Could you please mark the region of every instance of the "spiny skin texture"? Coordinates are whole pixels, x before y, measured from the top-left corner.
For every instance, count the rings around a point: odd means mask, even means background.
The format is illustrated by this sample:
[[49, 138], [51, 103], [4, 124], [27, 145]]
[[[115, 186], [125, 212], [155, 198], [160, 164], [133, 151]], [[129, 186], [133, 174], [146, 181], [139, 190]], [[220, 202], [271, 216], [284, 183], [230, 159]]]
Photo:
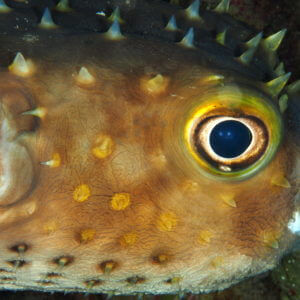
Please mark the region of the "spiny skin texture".
[[[16, 20], [14, 15], [3, 15], [6, 27], [2, 30], [0, 52], [4, 59], [1, 70], [1, 155], [4, 188], [1, 195], [1, 284], [3, 288], [100, 292], [111, 292], [122, 294], [141, 292], [156, 293], [173, 293], [179, 291], [205, 292], [224, 288], [242, 279], [273, 267], [284, 252], [290, 248], [295, 237], [286, 227], [296, 209], [295, 198], [299, 176], [298, 155], [294, 133], [286, 132], [281, 146], [267, 166], [249, 179], [233, 182], [204, 176], [186, 156], [177, 136], [187, 112], [200, 96], [221, 90], [231, 84], [260, 92], [262, 98], [270, 98], [261, 81], [274, 79], [273, 65], [259, 60], [248, 67], [234, 58], [236, 46], [252, 37], [253, 33], [241, 24], [235, 22], [225, 15], [206, 13], [202, 22], [190, 20], [175, 7], [171, 7], [185, 29], [175, 33], [164, 31], [164, 4], [154, 3], [152, 11], [160, 4], [162, 15], [149, 17], [148, 23], [141, 23], [139, 32], [132, 20], [143, 21], [132, 17], [141, 16], [143, 11], [132, 3], [122, 7], [129, 14], [128, 20], [125, 15], [125, 38], [113, 40], [103, 33], [108, 27], [98, 28], [102, 33], [86, 33], [96, 25], [90, 22], [75, 34], [67, 29], [47, 30], [27, 27], [20, 21], [18, 30], [7, 26]], [[197, 48], [190, 48], [173, 43], [192, 25], [203, 35], [194, 41]], [[224, 29], [226, 24], [231, 24], [228, 48], [218, 44], [206, 33]], [[28, 72], [10, 64], [18, 51], [33, 63]], [[215, 75], [222, 75], [225, 80], [209, 80]], [[148, 33], [151, 27], [150, 38], [141, 37], [138, 33]], [[264, 58], [264, 49], [259, 49], [257, 58]], [[87, 68], [89, 76], [79, 76], [86, 71], [82, 67]]]

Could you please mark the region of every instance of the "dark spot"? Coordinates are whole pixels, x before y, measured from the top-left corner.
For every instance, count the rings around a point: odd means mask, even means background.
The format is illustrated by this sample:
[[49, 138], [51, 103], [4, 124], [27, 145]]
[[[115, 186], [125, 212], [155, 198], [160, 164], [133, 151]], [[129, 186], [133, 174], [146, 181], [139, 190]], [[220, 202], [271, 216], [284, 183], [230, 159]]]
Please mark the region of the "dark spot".
[[46, 280], [39, 280], [41, 281], [37, 281], [37, 283], [45, 286], [56, 284], [52, 281]]
[[0, 273], [10, 273], [13, 271], [5, 269], [1, 268], [0, 269]]
[[46, 276], [48, 278], [55, 278], [62, 277], [62, 274], [53, 272], [49, 273], [47, 273]]
[[105, 274], [111, 274], [109, 273], [113, 271], [113, 270], [117, 268], [118, 264], [118, 263], [112, 260], [108, 260], [103, 262], [99, 264], [101, 271]]
[[13, 267], [18, 268], [20, 268], [29, 263], [24, 260], [10, 260], [12, 261], [7, 261], [7, 263]]
[[74, 257], [70, 256], [60, 256], [60, 257], [53, 259], [53, 263], [61, 267], [64, 267], [69, 265], [74, 261]]
[[181, 280], [181, 278], [179, 277], [174, 277], [170, 278], [165, 281], [163, 281], [167, 284], [175, 284], [180, 282]]
[[22, 254], [26, 252], [29, 248], [30, 247], [26, 244], [24, 243], [20, 243], [15, 245], [11, 247], [10, 246], [10, 250], [19, 254]]
[[169, 255], [167, 255], [163, 253], [160, 254], [152, 256], [151, 260], [153, 264], [156, 264], [161, 265], [165, 264], [170, 260]]
[[94, 279], [90, 279], [92, 280], [88, 280], [83, 283], [87, 286], [88, 290], [90, 288], [92, 288], [99, 285], [103, 283], [103, 281], [102, 280]]
[[139, 284], [144, 282], [145, 280], [145, 278], [137, 276], [132, 276], [134, 277], [130, 277], [125, 280], [130, 284]]
[[6, 281], [4, 282], [9, 281], [16, 281], [16, 278], [14, 277], [0, 277], [0, 281]]

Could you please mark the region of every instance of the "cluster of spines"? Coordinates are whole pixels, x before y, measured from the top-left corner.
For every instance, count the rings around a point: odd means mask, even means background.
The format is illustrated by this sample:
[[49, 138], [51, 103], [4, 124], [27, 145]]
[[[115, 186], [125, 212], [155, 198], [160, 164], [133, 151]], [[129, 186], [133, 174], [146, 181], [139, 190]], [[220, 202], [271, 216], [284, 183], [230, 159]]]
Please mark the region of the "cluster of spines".
[[[279, 47], [286, 33], [286, 28], [264, 39], [262, 31], [244, 43], [244, 46], [247, 50], [236, 59], [244, 64], [249, 64], [253, 58], [256, 50], [260, 44], [266, 50], [274, 53]], [[290, 77], [291, 73], [285, 73], [284, 67], [283, 63], [279, 63], [274, 72], [277, 77], [266, 83], [265, 88], [272, 96], [276, 97], [281, 93]], [[9, 70], [16, 75], [24, 77], [30, 76], [34, 71], [34, 65], [30, 60], [26, 60], [23, 55], [19, 52], [16, 56], [13, 62], [9, 67]], [[113, 23], [105, 34], [106, 37], [113, 40], [126, 38], [122, 34], [120, 28], [120, 22], [124, 22], [121, 18], [119, 7], [117, 7], [108, 18]], [[86, 67], [82, 66], [75, 78], [78, 85], [83, 86], [88, 86], [94, 83], [96, 79], [89, 71]], [[288, 100], [288, 94], [292, 94], [300, 91], [300, 81], [297, 81], [287, 87], [287, 92], [279, 97], [279, 107], [281, 112], [286, 111]], [[155, 94], [156, 91], [160, 92], [164, 87], [164, 77], [160, 74], [149, 80], [145, 86], [148, 91], [151, 84], [151, 92]], [[194, 31], [191, 27], [178, 45], [188, 48], [196, 48], [193, 43], [194, 37]], [[40, 27], [49, 29], [57, 27], [53, 22], [50, 12], [47, 8], [41, 20]], [[199, 0], [195, 0], [185, 11], [189, 17], [198, 19], [200, 4]], [[23, 115], [32, 115], [43, 119], [47, 113], [46, 109], [42, 107], [37, 108], [24, 112]], [[40, 163], [52, 167], [56, 167], [60, 165], [61, 161], [59, 154], [54, 153], [52, 159]], [[218, 13], [228, 12], [230, 0], [222, 0], [215, 10]], [[177, 30], [176, 20], [173, 14], [166, 26], [166, 30]], [[217, 35], [216, 41], [226, 46], [226, 30]], [[68, 5], [68, 0], [61, 0], [57, 6], [63, 11], [68, 11], [71, 9]], [[221, 77], [216, 80], [223, 80], [225, 77]]]
[[[241, 55], [236, 58], [240, 63], [248, 65], [251, 63], [259, 46], [262, 46], [264, 50], [273, 55], [279, 47], [285, 35], [287, 30], [284, 29], [263, 39], [263, 32], [259, 33], [243, 44], [245, 50]], [[275, 78], [271, 80], [264, 85], [266, 91], [273, 97], [279, 96], [289, 80], [291, 73], [285, 73], [283, 63], [279, 63], [274, 70]], [[111, 25], [105, 34], [104, 32], [105, 37], [111, 40], [120, 40], [125, 38], [121, 31], [120, 23], [125, 22], [121, 17], [119, 6], [113, 12], [107, 18]], [[18, 53], [13, 63], [10, 67], [10, 70], [17, 75], [24, 76], [30, 75], [33, 71], [34, 67], [30, 60], [25, 60], [22, 54]], [[299, 92], [300, 88], [300, 81], [289, 86], [287, 90], [279, 99], [279, 108], [282, 113], [286, 110], [288, 101], [288, 94]], [[185, 15], [190, 19], [196, 21], [201, 19], [200, 12], [200, 0], [194, 0], [185, 10]], [[46, 7], [38, 27], [45, 29], [54, 29], [58, 27], [54, 22], [49, 9]], [[192, 49], [196, 48], [194, 44], [194, 30], [191, 26], [178, 44], [183, 47]], [[95, 80], [86, 67], [82, 67], [77, 76], [77, 83], [85, 85], [92, 84]], [[228, 13], [230, 6], [230, 0], [222, 0], [214, 10], [217, 13]], [[176, 17], [173, 14], [164, 28], [169, 31], [175, 31], [179, 30], [177, 26]], [[55, 9], [63, 12], [67, 12], [71, 11], [68, 0], [60, 0]], [[226, 29], [216, 34], [216, 42], [226, 47], [226, 37], [227, 31]], [[0, 12], [8, 12], [12, 9], [5, 4], [3, 0], [0, 0]], [[103, 11], [101, 15], [106, 15]], [[96, 13], [100, 14], [101, 12]]]

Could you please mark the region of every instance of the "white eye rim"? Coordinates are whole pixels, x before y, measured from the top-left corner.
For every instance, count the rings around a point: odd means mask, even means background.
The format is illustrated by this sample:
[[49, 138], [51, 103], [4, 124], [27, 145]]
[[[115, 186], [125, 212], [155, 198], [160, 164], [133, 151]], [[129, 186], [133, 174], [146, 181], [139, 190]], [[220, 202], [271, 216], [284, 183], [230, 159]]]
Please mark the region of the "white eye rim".
[[[239, 118], [237, 117], [219, 116], [215, 120], [211, 120], [208, 124], [203, 124], [199, 137], [199, 141], [203, 149], [211, 159], [219, 163], [222, 170], [225, 166], [234, 163], [246, 160], [250, 153], [254, 152], [258, 142], [260, 138], [264, 133], [262, 129], [260, 129], [254, 121], [250, 119], [243, 117]], [[228, 120], [232, 121], [239, 121], [248, 128], [252, 135], [252, 139], [250, 144], [244, 152], [237, 156], [232, 158], [225, 158], [215, 153], [210, 144], [210, 135], [215, 126], [220, 123]], [[256, 132], [252, 129], [255, 125], [258, 132]], [[226, 171], [230, 171], [229, 169]]]

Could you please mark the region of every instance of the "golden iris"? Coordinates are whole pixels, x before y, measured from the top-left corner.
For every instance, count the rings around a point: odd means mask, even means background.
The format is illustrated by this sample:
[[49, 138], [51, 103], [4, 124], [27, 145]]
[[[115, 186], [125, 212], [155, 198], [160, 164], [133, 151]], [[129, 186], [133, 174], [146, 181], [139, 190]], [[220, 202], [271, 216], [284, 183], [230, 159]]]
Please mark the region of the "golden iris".
[[[202, 95], [196, 97], [191, 103], [192, 103], [184, 117], [184, 128], [182, 136], [183, 143], [189, 154], [196, 163], [196, 167], [203, 173], [221, 179], [244, 179], [256, 173], [268, 164], [276, 152], [282, 139], [283, 131], [283, 124], [281, 116], [278, 110], [271, 100], [262, 93], [248, 88], [230, 84], [213, 88]], [[210, 143], [210, 137], [211, 133], [216, 126], [221, 123], [229, 120], [239, 122], [248, 128], [251, 133], [251, 142], [247, 148], [243, 152], [236, 156], [230, 157], [223, 157], [214, 151]]]

